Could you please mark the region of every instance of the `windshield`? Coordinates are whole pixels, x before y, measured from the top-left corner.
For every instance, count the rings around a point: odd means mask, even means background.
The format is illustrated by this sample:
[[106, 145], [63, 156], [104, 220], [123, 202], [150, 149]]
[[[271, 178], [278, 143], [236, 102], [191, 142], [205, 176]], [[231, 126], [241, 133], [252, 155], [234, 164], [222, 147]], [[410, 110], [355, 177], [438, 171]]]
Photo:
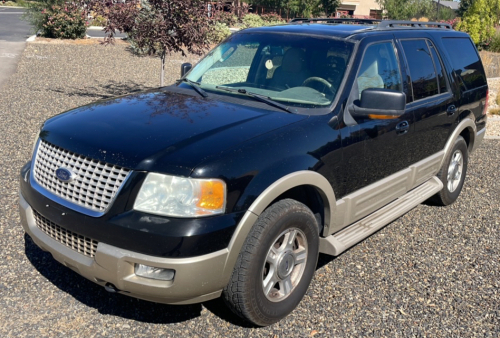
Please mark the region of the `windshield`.
[[[210, 52], [187, 76], [189, 80], [199, 83], [201, 88], [211, 91], [223, 92], [229, 95], [243, 95], [245, 91], [261, 95], [288, 106], [313, 108], [329, 106], [335, 98], [345, 72], [347, 64], [353, 48], [353, 44], [347, 41], [301, 35], [268, 33], [241, 33], [234, 35]], [[221, 87], [237, 89], [231, 92], [225, 91]]]

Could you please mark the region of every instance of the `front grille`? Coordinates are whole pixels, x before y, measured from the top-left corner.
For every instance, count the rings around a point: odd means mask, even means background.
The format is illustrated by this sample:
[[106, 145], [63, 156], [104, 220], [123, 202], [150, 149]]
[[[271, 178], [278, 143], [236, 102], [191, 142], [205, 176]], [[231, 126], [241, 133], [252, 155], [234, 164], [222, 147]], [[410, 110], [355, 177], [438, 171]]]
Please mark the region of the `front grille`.
[[97, 241], [70, 231], [63, 228], [51, 221], [47, 219], [40, 214], [36, 211], [33, 211], [36, 224], [42, 231], [52, 238], [64, 245], [86, 256], [93, 258], [95, 255], [97, 249], [98, 243]]
[[[65, 200], [69, 201], [75, 204], [96, 212], [104, 212], [113, 200], [116, 194], [130, 172], [129, 169], [106, 163], [73, 153], [41, 140], [39, 143], [34, 166], [34, 177], [36, 182], [49, 191]], [[55, 174], [56, 170], [62, 167], [70, 170], [74, 173], [75, 177], [72, 182], [64, 182], [58, 179]]]

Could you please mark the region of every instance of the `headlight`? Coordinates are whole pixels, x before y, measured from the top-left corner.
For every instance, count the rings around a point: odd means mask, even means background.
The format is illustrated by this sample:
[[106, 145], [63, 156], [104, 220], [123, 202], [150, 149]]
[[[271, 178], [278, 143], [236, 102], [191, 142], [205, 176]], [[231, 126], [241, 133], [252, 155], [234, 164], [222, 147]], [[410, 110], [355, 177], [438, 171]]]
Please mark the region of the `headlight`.
[[134, 209], [140, 211], [160, 215], [178, 217], [200, 217], [223, 213], [225, 209], [226, 195], [226, 185], [222, 180], [214, 179], [197, 179], [177, 177], [173, 176], [154, 173], [149, 173], [142, 185], [134, 204]]

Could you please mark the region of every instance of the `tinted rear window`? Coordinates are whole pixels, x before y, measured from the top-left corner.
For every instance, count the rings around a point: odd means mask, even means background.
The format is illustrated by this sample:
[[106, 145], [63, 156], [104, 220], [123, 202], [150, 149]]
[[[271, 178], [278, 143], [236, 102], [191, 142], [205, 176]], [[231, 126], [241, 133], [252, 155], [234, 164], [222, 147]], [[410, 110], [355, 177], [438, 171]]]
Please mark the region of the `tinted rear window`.
[[443, 43], [446, 48], [453, 67], [458, 76], [461, 78], [467, 90], [472, 89], [486, 85], [486, 79], [482, 65], [475, 48], [469, 38], [443, 38]]

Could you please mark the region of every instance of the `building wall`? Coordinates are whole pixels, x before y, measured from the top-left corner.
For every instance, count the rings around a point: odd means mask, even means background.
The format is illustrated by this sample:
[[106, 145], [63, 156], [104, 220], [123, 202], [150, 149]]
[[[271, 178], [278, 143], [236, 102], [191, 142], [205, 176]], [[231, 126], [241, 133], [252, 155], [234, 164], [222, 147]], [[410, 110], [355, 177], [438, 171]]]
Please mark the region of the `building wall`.
[[374, 0], [343, 0], [341, 4], [337, 10], [342, 12], [347, 11], [350, 13], [347, 13], [356, 17], [370, 17], [370, 10], [380, 10], [379, 4]]

